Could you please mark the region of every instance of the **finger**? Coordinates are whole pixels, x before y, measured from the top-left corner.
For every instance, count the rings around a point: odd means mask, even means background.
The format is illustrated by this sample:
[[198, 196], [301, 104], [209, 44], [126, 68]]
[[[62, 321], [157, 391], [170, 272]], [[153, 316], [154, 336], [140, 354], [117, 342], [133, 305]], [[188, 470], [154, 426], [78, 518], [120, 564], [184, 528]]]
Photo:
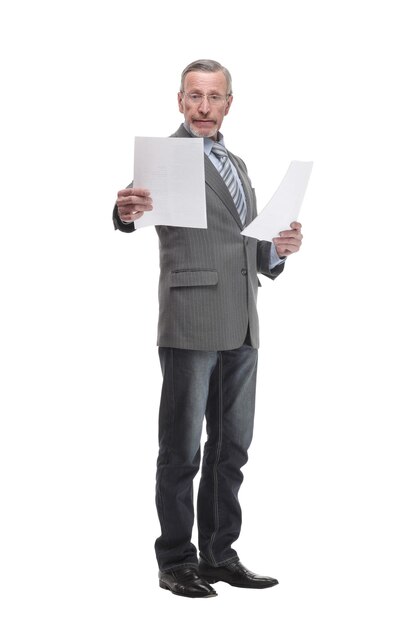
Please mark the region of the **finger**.
[[288, 230], [282, 231], [277, 235], [280, 237], [293, 237], [302, 238], [303, 236], [301, 232], [297, 229], [291, 229], [293, 230]]
[[151, 197], [135, 196], [121, 197], [117, 198], [117, 206], [133, 206], [138, 205], [142, 207], [151, 206], [153, 205]]
[[286, 246], [279, 246], [275, 249], [280, 257], [287, 256], [288, 256], [299, 251], [299, 247], [297, 246], [293, 246], [290, 245]]
[[297, 250], [301, 247], [302, 243], [302, 241], [294, 238], [290, 239], [282, 240], [279, 238], [275, 240], [273, 240], [273, 241], [277, 251], [289, 248], [293, 250], [293, 249], [297, 249]]
[[145, 188], [143, 188], [133, 187], [132, 189], [131, 187], [131, 192], [135, 195], [146, 196], [150, 196], [151, 193], [149, 189]]
[[274, 238], [273, 237], [273, 241], [276, 245], [280, 245], [288, 243], [301, 242], [303, 238], [303, 234], [295, 234], [291, 231], [285, 231], [284, 230], [283, 235], [288, 234], [285, 236], [281, 236]]
[[138, 205], [134, 204], [136, 205], [118, 206], [118, 208], [119, 214], [129, 216], [129, 215], [133, 215], [139, 212], [150, 211], [154, 208], [151, 206], [146, 206]]
[[139, 188], [135, 187], [137, 188], [129, 188], [118, 191], [118, 197], [131, 196], [129, 195], [140, 196], [150, 196], [150, 191], [147, 189], [143, 188]]
[[127, 219], [134, 219], [137, 214], [143, 214], [147, 209], [144, 210], [140, 208], [132, 208], [128, 210], [121, 210], [119, 211], [119, 215], [124, 221]]
[[291, 223], [290, 226], [292, 229], [301, 230], [302, 226], [300, 222], [295, 221]]
[[125, 213], [119, 214], [122, 221], [127, 222], [132, 222], [142, 216], [144, 212], [142, 211], [130, 211], [129, 213]]

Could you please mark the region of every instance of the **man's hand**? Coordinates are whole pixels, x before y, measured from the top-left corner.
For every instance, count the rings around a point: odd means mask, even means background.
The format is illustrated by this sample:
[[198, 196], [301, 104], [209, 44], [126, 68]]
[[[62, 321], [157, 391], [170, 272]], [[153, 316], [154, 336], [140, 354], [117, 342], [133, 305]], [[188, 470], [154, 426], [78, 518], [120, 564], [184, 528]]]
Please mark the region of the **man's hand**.
[[301, 232], [301, 224], [298, 222], [293, 222], [290, 224], [291, 230], [288, 230], [280, 232], [278, 237], [272, 239], [279, 257], [285, 257], [299, 251], [302, 242], [303, 236]]
[[124, 189], [118, 192], [117, 202], [116, 202], [118, 209], [118, 215], [123, 222], [130, 223], [142, 216], [145, 211], [149, 211], [153, 209], [152, 200], [149, 190], [141, 188], [127, 188], [129, 189]]

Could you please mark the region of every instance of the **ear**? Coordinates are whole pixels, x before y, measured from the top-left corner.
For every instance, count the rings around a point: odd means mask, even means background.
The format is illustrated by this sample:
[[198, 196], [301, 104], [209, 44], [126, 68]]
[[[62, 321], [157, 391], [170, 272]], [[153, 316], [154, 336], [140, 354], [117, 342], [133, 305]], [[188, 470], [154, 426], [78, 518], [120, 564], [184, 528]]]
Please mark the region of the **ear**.
[[228, 113], [230, 109], [233, 99], [233, 95], [230, 95], [227, 101], [226, 108], [225, 106], [225, 111], [224, 115], [226, 116]]
[[182, 113], [184, 113], [184, 105], [183, 100], [184, 102], [183, 93], [179, 92], [178, 92], [177, 96], [178, 100], [179, 111]]

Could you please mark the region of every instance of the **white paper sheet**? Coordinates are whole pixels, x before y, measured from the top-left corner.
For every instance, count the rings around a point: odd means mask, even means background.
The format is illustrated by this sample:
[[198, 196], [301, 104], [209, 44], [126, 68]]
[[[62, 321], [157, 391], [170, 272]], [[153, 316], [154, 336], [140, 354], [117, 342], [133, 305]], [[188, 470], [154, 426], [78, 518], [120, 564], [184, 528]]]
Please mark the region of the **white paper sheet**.
[[135, 137], [134, 175], [134, 186], [146, 188], [150, 190], [153, 203], [153, 209], [134, 222], [136, 229], [151, 225], [162, 225], [201, 228], [207, 228], [204, 164], [203, 138], [169, 138]]
[[297, 220], [314, 162], [291, 161], [290, 165], [287, 172], [274, 195], [259, 215], [240, 234], [255, 238], [259, 240], [272, 241], [272, 238], [277, 237], [280, 231], [289, 229], [292, 222]]

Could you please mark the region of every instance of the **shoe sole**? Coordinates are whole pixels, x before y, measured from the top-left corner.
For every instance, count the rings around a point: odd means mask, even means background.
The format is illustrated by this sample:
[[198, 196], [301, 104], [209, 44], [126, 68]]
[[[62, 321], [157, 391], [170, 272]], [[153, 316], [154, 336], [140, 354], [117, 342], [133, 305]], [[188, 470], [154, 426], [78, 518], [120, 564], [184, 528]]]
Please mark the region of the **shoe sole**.
[[227, 580], [222, 579], [210, 576], [207, 576], [201, 573], [201, 577], [209, 584], [214, 584], [218, 582], [225, 582], [231, 586], [248, 589], [263, 589], [272, 587], [277, 585], [279, 582], [270, 584], [253, 586], [253, 585], [238, 584]]

